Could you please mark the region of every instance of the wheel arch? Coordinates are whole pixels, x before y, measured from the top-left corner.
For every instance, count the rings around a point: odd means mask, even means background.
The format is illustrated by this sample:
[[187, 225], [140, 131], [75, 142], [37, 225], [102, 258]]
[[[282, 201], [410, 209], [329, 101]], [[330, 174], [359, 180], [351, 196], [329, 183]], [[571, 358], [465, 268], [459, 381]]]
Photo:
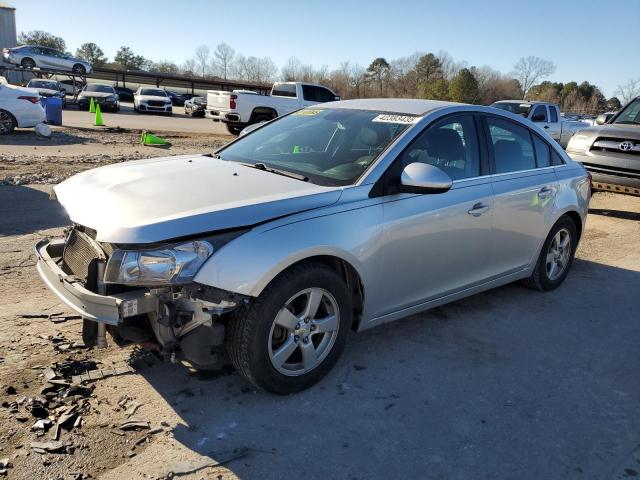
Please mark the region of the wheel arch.
[[348, 261], [343, 258], [330, 254], [322, 254], [318, 255], [313, 255], [290, 263], [270, 279], [265, 285], [262, 290], [273, 281], [290, 270], [301, 266], [313, 264], [321, 264], [331, 269], [344, 279], [351, 295], [353, 307], [353, 319], [352, 330], [357, 331], [363, 310], [364, 304], [364, 288], [361, 276], [357, 269]]
[[6, 109], [2, 108], [0, 108], [0, 112], [4, 112], [6, 113], [13, 119], [14, 127], [20, 127], [18, 120], [14, 114], [10, 111]]
[[268, 115], [271, 117], [270, 120], [278, 116], [277, 112], [274, 108], [270, 107], [266, 107], [262, 106], [263, 107], [255, 107], [251, 113], [249, 123], [253, 123], [256, 117], [260, 115]]
[[583, 226], [582, 219], [580, 215], [577, 211], [573, 210], [569, 210], [564, 212], [562, 216], [566, 216], [570, 218], [573, 222], [576, 228], [577, 234], [577, 241], [580, 241], [582, 234], [583, 230]]

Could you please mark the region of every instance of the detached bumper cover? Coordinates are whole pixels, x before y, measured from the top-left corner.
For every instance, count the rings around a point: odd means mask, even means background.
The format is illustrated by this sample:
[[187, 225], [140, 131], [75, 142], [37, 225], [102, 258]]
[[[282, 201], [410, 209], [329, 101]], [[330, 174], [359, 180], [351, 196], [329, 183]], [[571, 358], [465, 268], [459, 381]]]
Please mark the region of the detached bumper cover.
[[156, 296], [145, 289], [141, 289], [109, 296], [103, 296], [87, 290], [79, 280], [72, 275], [67, 275], [58, 265], [55, 260], [61, 257], [64, 246], [64, 239], [45, 239], [36, 244], [37, 268], [40, 276], [44, 282], [65, 304], [84, 318], [113, 325], [118, 325], [127, 317], [156, 311], [158, 307], [158, 300]]

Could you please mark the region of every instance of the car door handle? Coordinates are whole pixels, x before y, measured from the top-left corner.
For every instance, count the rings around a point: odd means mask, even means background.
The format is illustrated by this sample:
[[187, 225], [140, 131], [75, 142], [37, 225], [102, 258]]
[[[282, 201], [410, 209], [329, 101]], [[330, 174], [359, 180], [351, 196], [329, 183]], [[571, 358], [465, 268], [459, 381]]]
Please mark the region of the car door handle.
[[542, 128], [547, 129], [551, 128], [547, 125], [546, 125]]
[[546, 186], [539, 190], [538, 194], [537, 194], [539, 198], [543, 199], [548, 198], [554, 194], [554, 190], [551, 188]]
[[490, 207], [480, 202], [474, 205], [469, 211], [468, 209], [468, 214], [469, 214], [475, 217], [478, 217], [484, 213], [489, 210]]

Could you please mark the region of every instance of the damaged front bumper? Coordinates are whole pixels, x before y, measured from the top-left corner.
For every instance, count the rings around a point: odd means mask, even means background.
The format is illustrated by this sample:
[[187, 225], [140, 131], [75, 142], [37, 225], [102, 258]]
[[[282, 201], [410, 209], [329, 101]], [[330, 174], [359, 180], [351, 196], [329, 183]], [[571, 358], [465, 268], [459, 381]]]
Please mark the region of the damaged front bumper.
[[158, 311], [158, 295], [147, 289], [142, 289], [110, 295], [101, 295], [87, 290], [80, 279], [64, 272], [58, 263], [62, 257], [65, 241], [61, 239], [45, 239], [36, 244], [37, 268], [40, 276], [47, 286], [68, 306], [84, 318], [94, 321], [117, 326], [122, 323], [125, 318]]

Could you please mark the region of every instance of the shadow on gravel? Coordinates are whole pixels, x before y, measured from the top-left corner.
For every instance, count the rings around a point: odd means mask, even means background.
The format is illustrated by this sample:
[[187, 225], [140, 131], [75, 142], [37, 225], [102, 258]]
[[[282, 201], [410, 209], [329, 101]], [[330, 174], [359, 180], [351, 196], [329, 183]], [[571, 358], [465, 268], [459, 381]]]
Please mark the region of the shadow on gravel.
[[50, 200], [48, 192], [44, 190], [44, 185], [37, 188], [25, 186], [0, 186], [0, 235], [18, 235], [31, 233], [40, 230], [68, 225], [69, 220], [64, 210], [58, 202]]
[[35, 133], [33, 129], [18, 129], [8, 135], [4, 135], [0, 136], [0, 146], [47, 146], [58, 145], [62, 146], [79, 144], [83, 144], [91, 142], [91, 138], [74, 135], [66, 132], [53, 131], [50, 138], [39, 137]]
[[615, 218], [629, 220], [640, 221], [640, 212], [626, 211], [615, 210], [605, 209], [599, 209], [589, 208], [589, 214], [598, 215]]
[[577, 259], [567, 281], [556, 290], [542, 294], [515, 283], [351, 336], [340, 360], [324, 380], [308, 390], [292, 396], [275, 396], [257, 390], [237, 374], [226, 370], [218, 375], [194, 375], [181, 365], [167, 364], [138, 371], [183, 420], [173, 431], [174, 438], [188, 448], [217, 462], [225, 459], [231, 452], [248, 447], [248, 455], [227, 465], [239, 478], [484, 478], [555, 479], [561, 471], [565, 478], [612, 478], [621, 459], [636, 446], [640, 423], [636, 408], [640, 401], [640, 383], [638, 379], [640, 324], [633, 312], [640, 311], [640, 295], [630, 295], [630, 286], [640, 284], [640, 272]]

